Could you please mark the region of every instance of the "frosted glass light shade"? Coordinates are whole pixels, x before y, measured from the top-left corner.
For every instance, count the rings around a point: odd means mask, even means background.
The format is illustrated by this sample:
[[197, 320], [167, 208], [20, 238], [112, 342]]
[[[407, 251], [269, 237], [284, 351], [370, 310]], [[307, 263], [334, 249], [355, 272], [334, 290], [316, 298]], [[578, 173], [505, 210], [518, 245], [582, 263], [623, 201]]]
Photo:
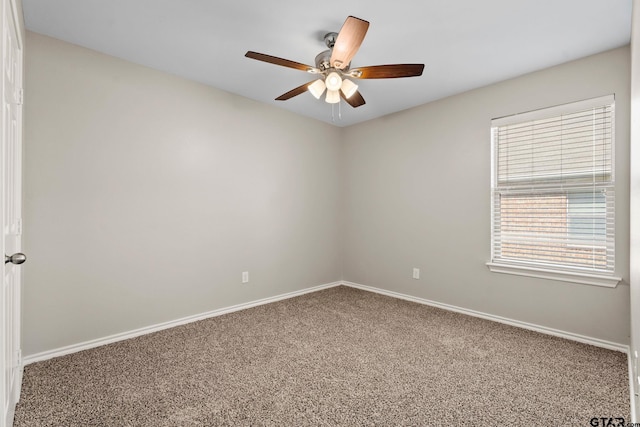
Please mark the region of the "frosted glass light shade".
[[328, 74], [325, 80], [325, 83], [328, 90], [333, 91], [337, 91], [341, 88], [342, 84], [342, 79], [339, 74], [334, 71]]
[[342, 83], [341, 89], [344, 95], [347, 99], [351, 97], [357, 90], [358, 86], [351, 81], [346, 79], [344, 79]]
[[327, 103], [333, 104], [338, 103], [339, 103], [340, 99], [339, 91], [337, 90], [327, 90], [327, 94], [325, 99]]
[[323, 93], [326, 87], [325, 84], [322, 79], [319, 79], [315, 81], [308, 87], [309, 92], [318, 100]]

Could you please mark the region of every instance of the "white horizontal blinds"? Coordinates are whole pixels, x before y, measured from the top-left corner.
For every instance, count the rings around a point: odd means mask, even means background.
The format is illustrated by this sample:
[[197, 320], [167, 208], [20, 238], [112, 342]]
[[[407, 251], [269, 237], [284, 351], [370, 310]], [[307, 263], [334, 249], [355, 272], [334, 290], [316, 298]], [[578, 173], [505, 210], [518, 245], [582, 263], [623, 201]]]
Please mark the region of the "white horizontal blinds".
[[525, 264], [565, 270], [577, 270], [604, 273], [614, 273], [614, 207], [613, 138], [614, 105], [612, 97], [598, 100], [598, 104], [585, 106], [584, 102], [562, 106], [562, 111], [554, 107], [556, 115], [549, 116], [546, 110], [492, 121], [493, 148], [494, 152], [492, 254], [493, 262]]
[[498, 127], [494, 135], [497, 142], [498, 152], [498, 185], [516, 185], [547, 182], [554, 184], [561, 182], [591, 182], [595, 179], [602, 182], [610, 180], [612, 171], [611, 131], [612, 105], [560, 116]]

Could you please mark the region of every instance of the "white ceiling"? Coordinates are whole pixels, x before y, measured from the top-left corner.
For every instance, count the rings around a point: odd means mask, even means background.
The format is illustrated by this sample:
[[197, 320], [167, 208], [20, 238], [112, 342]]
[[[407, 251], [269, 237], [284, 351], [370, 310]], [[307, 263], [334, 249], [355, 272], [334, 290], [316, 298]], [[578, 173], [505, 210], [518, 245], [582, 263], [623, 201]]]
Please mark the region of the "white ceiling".
[[[399, 0], [395, 2], [375, 0], [345, 0], [334, 2], [296, 0], [22, 0], [27, 29], [196, 81], [339, 126], [348, 126], [475, 88], [628, 44], [630, 39], [632, 0]], [[379, 80], [357, 80], [367, 104], [355, 109], [341, 101], [341, 120], [330, 105], [305, 93], [287, 101], [274, 101], [277, 96], [314, 78], [305, 72], [244, 58], [245, 51], [252, 50], [314, 66], [314, 57], [324, 49], [323, 34], [338, 31], [349, 14], [370, 22], [369, 32], [352, 62], [352, 67], [399, 63], [426, 63], [422, 77]]]

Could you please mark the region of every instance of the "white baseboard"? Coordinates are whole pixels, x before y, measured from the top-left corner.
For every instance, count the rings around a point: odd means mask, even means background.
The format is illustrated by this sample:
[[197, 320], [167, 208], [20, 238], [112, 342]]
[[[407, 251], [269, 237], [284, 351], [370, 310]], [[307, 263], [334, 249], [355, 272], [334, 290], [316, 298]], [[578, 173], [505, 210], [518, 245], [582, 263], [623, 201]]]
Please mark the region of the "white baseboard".
[[23, 366], [33, 363], [85, 350], [151, 333], [186, 324], [262, 305], [299, 296], [310, 293], [337, 286], [342, 285], [342, 281], [338, 281], [301, 290], [261, 299], [211, 311], [141, 328], [100, 338], [71, 345], [30, 355], [24, 357], [23, 362]]
[[623, 352], [628, 354], [630, 346], [599, 339], [530, 323], [520, 321], [477, 311], [434, 301], [408, 295], [351, 282], [343, 281], [343, 285], [363, 290], [410, 301], [451, 311], [501, 323], [534, 331], [600, 347], [612, 350]]
[[250, 308], [342, 285], [439, 308], [506, 324], [600, 347], [628, 353], [630, 348], [626, 345], [620, 344], [542, 326], [459, 307], [395, 292], [346, 281], [339, 281], [292, 292], [219, 309], [133, 330], [79, 343], [25, 356], [23, 360], [23, 366], [33, 363], [93, 348], [178, 326], [209, 318]]

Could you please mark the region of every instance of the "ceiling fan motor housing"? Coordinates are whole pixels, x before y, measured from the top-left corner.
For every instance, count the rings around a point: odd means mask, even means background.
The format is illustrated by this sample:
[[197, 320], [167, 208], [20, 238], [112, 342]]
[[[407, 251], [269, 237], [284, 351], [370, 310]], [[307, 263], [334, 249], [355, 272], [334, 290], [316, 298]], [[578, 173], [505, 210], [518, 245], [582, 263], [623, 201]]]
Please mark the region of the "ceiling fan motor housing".
[[322, 52], [316, 56], [315, 61], [316, 68], [317, 68], [324, 74], [326, 74], [328, 70], [338, 71], [341, 74], [349, 70], [350, 64], [340, 70], [334, 68], [330, 65], [330, 61], [332, 50], [330, 49]]
[[324, 51], [317, 55], [315, 59], [315, 66], [323, 72], [332, 67], [330, 65], [331, 49]]

